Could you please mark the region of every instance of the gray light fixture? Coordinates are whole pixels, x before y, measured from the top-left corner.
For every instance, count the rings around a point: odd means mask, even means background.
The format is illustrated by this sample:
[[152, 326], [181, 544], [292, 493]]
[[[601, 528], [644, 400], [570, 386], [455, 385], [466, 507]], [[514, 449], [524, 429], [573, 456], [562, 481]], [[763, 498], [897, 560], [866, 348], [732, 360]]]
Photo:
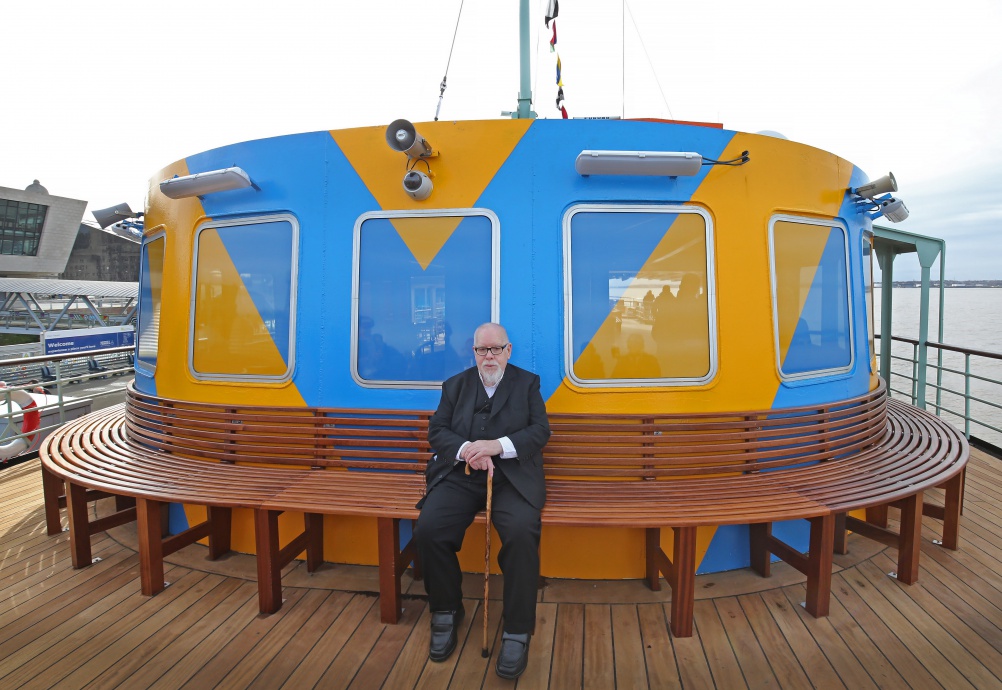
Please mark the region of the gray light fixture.
[[887, 175], [850, 190], [852, 194], [872, 199], [883, 194], [897, 192], [898, 188], [893, 172]]
[[130, 218], [142, 217], [141, 213], [133, 212], [127, 203], [122, 203], [109, 208], [93, 210], [92, 214], [101, 229], [105, 229], [114, 224]]
[[159, 186], [162, 193], [172, 199], [177, 199], [195, 196], [201, 196], [212, 193], [250, 187], [252, 182], [248, 174], [242, 169], [238, 167], [227, 168], [198, 173], [182, 177], [178, 176], [162, 181]]
[[703, 163], [702, 156], [696, 152], [640, 151], [583, 150], [577, 157], [574, 169], [581, 175], [626, 175], [649, 176], [694, 176], [699, 173]]

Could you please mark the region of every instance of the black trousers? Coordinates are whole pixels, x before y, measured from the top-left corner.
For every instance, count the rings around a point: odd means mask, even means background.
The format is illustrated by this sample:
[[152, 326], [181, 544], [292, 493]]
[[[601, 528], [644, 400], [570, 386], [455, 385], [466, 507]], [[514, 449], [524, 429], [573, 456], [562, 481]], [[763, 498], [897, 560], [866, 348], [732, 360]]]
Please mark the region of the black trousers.
[[[458, 609], [462, 600], [462, 575], [457, 555], [461, 547], [465, 533], [477, 513], [486, 507], [486, 471], [473, 471], [470, 476], [465, 474], [465, 463], [458, 463], [451, 473], [428, 494], [418, 520], [415, 535], [431, 611], [449, 611]], [[500, 470], [495, 470], [492, 499], [492, 522], [500, 537], [502, 545], [498, 559], [504, 579], [503, 604], [503, 631], [516, 634], [533, 632], [539, 572], [540, 511], [534, 507], [509, 483]]]

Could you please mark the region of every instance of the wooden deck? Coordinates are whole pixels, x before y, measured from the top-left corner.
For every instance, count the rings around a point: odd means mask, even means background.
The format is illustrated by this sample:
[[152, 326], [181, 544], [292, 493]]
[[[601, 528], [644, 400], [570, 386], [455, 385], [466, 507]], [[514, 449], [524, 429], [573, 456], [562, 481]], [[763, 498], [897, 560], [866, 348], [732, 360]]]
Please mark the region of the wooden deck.
[[[171, 586], [152, 599], [141, 596], [133, 526], [94, 537], [94, 554], [103, 561], [82, 571], [71, 570], [67, 536], [46, 537], [38, 460], [0, 471], [0, 688], [308, 688], [489, 688], [514, 685], [495, 676], [492, 661], [481, 658], [480, 578], [469, 576], [462, 648], [444, 665], [427, 662], [429, 617], [421, 585], [405, 581], [411, 593], [399, 625], [380, 624], [374, 568], [328, 566], [311, 577], [297, 564], [284, 576], [286, 603], [277, 615], [258, 616], [253, 559], [235, 555], [215, 564], [203, 560], [205, 547], [193, 546], [179, 553], [166, 572]], [[931, 542], [940, 533], [940, 523], [926, 518], [920, 583], [906, 587], [888, 576], [896, 561], [896, 553], [850, 537], [850, 556], [838, 557], [830, 617], [814, 620], [802, 610], [803, 577], [780, 563], [767, 581], [746, 571], [698, 577], [694, 637], [673, 640], [667, 632], [667, 592], [653, 593], [639, 582], [550, 581], [542, 591], [529, 666], [518, 688], [759, 688], [1002, 688], [1002, 462], [972, 449], [959, 552], [946, 551]], [[491, 605], [491, 631], [497, 642], [499, 605]]]

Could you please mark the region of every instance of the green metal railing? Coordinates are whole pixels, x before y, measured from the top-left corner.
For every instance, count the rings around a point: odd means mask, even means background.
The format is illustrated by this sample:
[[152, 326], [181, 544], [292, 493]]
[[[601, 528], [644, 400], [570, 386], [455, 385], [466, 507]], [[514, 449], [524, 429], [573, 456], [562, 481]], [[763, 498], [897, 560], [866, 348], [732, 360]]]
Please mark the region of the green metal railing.
[[969, 439], [973, 434], [996, 445], [1002, 445], [1002, 354], [935, 342], [925, 342], [927, 347], [936, 350], [937, 357], [927, 357], [924, 399], [919, 400], [921, 380], [920, 359], [921, 345], [919, 340], [894, 336], [891, 343], [901, 345], [891, 355], [891, 372], [888, 387], [891, 392], [907, 399], [914, 405], [928, 409], [959, 427], [961, 422], [964, 433]]

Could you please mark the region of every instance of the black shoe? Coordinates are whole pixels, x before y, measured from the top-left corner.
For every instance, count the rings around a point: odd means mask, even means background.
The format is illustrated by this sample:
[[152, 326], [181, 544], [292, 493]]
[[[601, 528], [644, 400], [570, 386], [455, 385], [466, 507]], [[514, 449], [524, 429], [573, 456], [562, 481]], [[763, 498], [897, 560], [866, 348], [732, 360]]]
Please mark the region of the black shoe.
[[432, 613], [429, 658], [435, 662], [445, 661], [455, 649], [457, 644], [457, 628], [463, 619], [465, 611], [461, 604], [457, 611], [441, 611]]
[[530, 633], [516, 634], [504, 632], [502, 636], [501, 646], [496, 665], [497, 676], [507, 679], [517, 679], [524, 671], [527, 664], [529, 643], [531, 638]]

